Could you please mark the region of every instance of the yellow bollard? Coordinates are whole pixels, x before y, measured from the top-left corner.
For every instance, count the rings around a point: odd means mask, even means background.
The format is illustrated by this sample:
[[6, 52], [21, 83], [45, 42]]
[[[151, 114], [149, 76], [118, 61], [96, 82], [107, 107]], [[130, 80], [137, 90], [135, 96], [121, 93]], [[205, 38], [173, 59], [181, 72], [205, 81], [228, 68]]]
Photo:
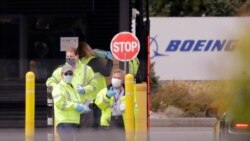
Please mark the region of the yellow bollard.
[[133, 141], [134, 139], [135, 120], [134, 117], [134, 78], [132, 74], [127, 74], [125, 77], [125, 99], [126, 103], [125, 118], [125, 123], [126, 139], [128, 141]]
[[25, 104], [25, 141], [34, 141], [34, 129], [35, 109], [35, 74], [33, 72], [30, 72], [26, 73], [26, 87]]
[[135, 116], [136, 125], [135, 128], [136, 137], [136, 141], [146, 141], [147, 139], [147, 83], [142, 83], [138, 84], [135, 84], [136, 90], [136, 96], [138, 108], [137, 116]]
[[215, 125], [214, 129], [215, 135], [214, 140], [216, 141], [220, 141], [220, 120], [218, 120]]

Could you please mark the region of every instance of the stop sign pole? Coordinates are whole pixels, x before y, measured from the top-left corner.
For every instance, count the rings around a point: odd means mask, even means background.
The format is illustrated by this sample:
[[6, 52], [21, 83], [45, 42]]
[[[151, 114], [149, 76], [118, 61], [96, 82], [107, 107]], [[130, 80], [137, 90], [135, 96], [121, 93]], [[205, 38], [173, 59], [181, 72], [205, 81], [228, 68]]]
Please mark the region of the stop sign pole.
[[140, 50], [140, 43], [138, 39], [133, 33], [127, 32], [119, 32], [121, 33], [117, 33], [112, 39], [110, 45], [110, 49], [112, 53], [112, 54], [117, 60], [122, 61], [124, 62], [125, 66], [125, 73], [126, 71], [126, 65], [127, 61], [133, 60], [138, 54]]

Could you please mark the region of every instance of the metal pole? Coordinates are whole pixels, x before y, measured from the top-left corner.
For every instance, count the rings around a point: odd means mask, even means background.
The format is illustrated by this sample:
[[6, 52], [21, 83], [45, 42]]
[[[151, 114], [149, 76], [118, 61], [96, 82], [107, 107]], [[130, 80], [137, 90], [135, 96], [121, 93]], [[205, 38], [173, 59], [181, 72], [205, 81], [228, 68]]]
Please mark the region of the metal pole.
[[25, 141], [34, 141], [34, 131], [35, 123], [34, 125], [35, 115], [35, 75], [34, 73], [30, 71], [31, 72], [26, 73], [26, 91], [25, 108]]
[[[130, 69], [128, 68], [127, 67], [127, 61], [124, 61], [124, 71], [127, 75], [127, 69]], [[125, 52], [125, 60], [127, 60], [127, 57]], [[129, 71], [128, 72], [129, 74]]]

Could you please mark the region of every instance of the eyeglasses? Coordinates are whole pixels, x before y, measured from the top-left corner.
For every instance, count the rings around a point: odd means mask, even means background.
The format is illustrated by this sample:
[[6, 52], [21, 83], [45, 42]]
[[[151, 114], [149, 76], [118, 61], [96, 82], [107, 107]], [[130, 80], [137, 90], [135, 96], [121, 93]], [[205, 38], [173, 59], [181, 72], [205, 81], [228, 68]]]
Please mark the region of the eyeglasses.
[[71, 72], [67, 72], [63, 74], [66, 76], [68, 75], [72, 76], [74, 74]]

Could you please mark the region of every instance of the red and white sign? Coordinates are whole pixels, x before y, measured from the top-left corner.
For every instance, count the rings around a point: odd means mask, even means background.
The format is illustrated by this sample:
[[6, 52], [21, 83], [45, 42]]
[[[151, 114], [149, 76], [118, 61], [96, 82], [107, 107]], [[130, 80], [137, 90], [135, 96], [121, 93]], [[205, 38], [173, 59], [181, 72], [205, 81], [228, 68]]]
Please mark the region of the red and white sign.
[[121, 32], [117, 34], [113, 37], [113, 38], [110, 45], [110, 49], [112, 53], [113, 56], [120, 61], [129, 61], [133, 59], [138, 55], [140, 48], [140, 44], [138, 39], [133, 33], [127, 32]]

